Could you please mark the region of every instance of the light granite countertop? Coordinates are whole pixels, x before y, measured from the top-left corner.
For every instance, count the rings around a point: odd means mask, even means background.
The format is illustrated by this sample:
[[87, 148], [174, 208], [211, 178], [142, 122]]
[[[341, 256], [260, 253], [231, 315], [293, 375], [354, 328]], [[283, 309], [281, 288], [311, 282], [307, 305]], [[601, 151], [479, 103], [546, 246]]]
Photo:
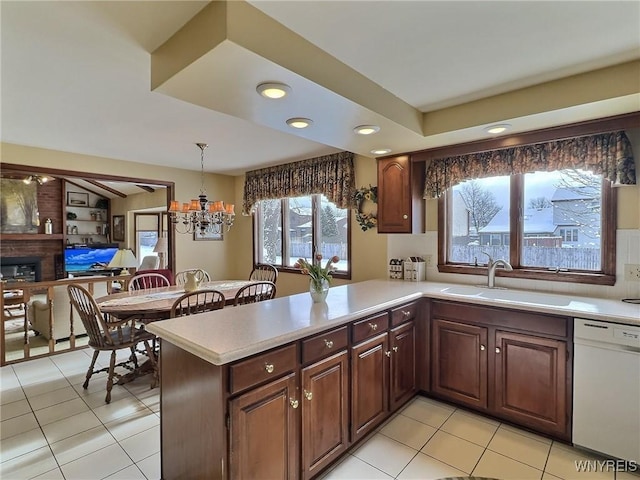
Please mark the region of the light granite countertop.
[[430, 282], [409, 282], [398, 280], [371, 280], [331, 288], [325, 303], [314, 304], [307, 292], [240, 307], [231, 307], [192, 316], [171, 319], [150, 323], [146, 329], [167, 341], [215, 365], [223, 365], [352, 321], [383, 310], [425, 297], [456, 301], [468, 303], [635, 325], [640, 325], [640, 305], [625, 303], [619, 300], [574, 296], [510, 289], [491, 289], [466, 285]]

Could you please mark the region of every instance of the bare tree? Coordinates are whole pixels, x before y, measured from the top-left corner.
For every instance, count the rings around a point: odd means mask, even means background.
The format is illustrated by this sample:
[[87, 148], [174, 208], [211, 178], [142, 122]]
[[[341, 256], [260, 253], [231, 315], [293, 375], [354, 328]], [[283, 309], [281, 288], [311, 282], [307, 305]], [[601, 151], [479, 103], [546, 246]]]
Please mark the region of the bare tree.
[[479, 182], [473, 180], [461, 184], [458, 192], [462, 199], [469, 213], [472, 226], [476, 228], [476, 234], [482, 228], [488, 224], [491, 220], [502, 208], [497, 202], [493, 193], [489, 190], [482, 187]]
[[551, 201], [548, 198], [544, 197], [538, 197], [531, 199], [529, 203], [529, 208], [531, 209], [542, 210], [542, 209], [551, 207], [552, 205]]
[[554, 186], [569, 193], [566, 197], [565, 201], [555, 201], [554, 204], [557, 213], [557, 217], [567, 223], [571, 223], [577, 226], [585, 227], [589, 227], [595, 231], [592, 235], [599, 235], [601, 207], [601, 187], [602, 183], [601, 178], [586, 171], [570, 169], [562, 170], [562, 175]]

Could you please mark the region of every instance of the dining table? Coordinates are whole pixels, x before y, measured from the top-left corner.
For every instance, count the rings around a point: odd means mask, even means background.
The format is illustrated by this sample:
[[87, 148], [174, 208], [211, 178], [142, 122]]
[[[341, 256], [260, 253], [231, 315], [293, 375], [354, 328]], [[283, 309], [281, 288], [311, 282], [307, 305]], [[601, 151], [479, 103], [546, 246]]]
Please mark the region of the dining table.
[[[169, 318], [172, 306], [179, 297], [186, 293], [184, 285], [173, 285], [171, 286], [136, 290], [116, 293], [96, 298], [96, 302], [102, 312], [121, 319], [131, 319], [144, 324]], [[201, 282], [197, 290], [212, 289], [220, 291], [225, 297], [225, 306], [233, 305], [235, 295], [242, 287], [254, 282], [250, 280], [216, 280], [218, 281]], [[128, 383], [137, 377], [153, 372], [152, 362], [146, 361], [133, 371], [121, 377], [116, 384], [122, 385]]]
[[[169, 318], [170, 312], [174, 302], [181, 296], [186, 293], [184, 285], [171, 285], [173, 286], [137, 290], [115, 293], [97, 298], [96, 302], [102, 312], [116, 317], [120, 319], [133, 318], [143, 323]], [[235, 294], [243, 287], [253, 282], [249, 280], [215, 280], [217, 281], [201, 282], [197, 290], [212, 289], [220, 291], [225, 296], [225, 306], [233, 305]]]

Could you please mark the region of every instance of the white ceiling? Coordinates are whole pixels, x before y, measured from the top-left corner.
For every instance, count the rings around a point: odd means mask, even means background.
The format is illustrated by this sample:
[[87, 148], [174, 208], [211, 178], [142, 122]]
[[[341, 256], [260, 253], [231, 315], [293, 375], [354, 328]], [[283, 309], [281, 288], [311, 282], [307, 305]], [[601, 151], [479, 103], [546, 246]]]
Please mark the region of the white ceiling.
[[[111, 2], [25, 1], [0, 1], [2, 53], [1, 62], [1, 138], [5, 142], [153, 164], [200, 169], [200, 157], [195, 142], [209, 143], [204, 170], [235, 175], [250, 169], [345, 150], [366, 154], [374, 146], [391, 146], [396, 152], [479, 138], [481, 129], [468, 129], [449, 136], [420, 135], [361, 102], [354, 102], [309, 75], [305, 77], [228, 41], [216, 54], [194, 67], [187, 81], [176, 79], [193, 90], [176, 95], [151, 90], [151, 54], [210, 2], [170, 1]], [[564, 2], [516, 1], [351, 1], [253, 1], [249, 3], [380, 87], [401, 105], [405, 103], [418, 113], [445, 108], [540, 83], [640, 58], [640, 1], [568, 1]], [[256, 95], [255, 84], [267, 80], [287, 81], [293, 88], [293, 96], [279, 106]], [[510, 120], [519, 131], [573, 121], [573, 112], [557, 112], [552, 116], [539, 115]], [[351, 127], [368, 119], [384, 127], [378, 136], [364, 139], [353, 135]], [[629, 112], [629, 101], [613, 101], [607, 105], [600, 104], [598, 113], [578, 111], [583, 116]], [[289, 116], [304, 116], [315, 119], [312, 129], [292, 132], [282, 121]], [[229, 87], [223, 94], [206, 82], [211, 79]], [[305, 71], [313, 71], [314, 60], [309, 58]], [[342, 85], [343, 89], [357, 90], [358, 85]], [[291, 115], [290, 107], [304, 114]], [[630, 105], [637, 110], [637, 96]]]

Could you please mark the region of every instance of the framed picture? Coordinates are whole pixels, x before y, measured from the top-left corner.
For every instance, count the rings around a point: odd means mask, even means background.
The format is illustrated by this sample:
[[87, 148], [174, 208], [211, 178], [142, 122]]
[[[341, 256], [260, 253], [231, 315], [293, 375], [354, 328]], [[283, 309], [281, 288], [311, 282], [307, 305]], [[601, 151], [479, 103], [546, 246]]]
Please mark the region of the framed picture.
[[222, 232], [216, 233], [212, 233], [206, 232], [203, 236], [199, 231], [195, 231], [193, 235], [193, 240], [196, 241], [222, 241], [223, 239], [223, 234]]
[[125, 215], [113, 215], [112, 220], [112, 229], [113, 241], [125, 241]]
[[0, 197], [0, 209], [2, 220], [0, 223], [0, 233], [38, 233], [38, 224], [37, 185], [35, 181], [26, 185], [22, 180], [16, 179], [2, 178], [0, 181], [0, 190], [2, 194]]
[[67, 206], [85, 207], [89, 207], [89, 193], [71, 192], [67, 192]]

